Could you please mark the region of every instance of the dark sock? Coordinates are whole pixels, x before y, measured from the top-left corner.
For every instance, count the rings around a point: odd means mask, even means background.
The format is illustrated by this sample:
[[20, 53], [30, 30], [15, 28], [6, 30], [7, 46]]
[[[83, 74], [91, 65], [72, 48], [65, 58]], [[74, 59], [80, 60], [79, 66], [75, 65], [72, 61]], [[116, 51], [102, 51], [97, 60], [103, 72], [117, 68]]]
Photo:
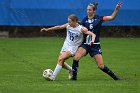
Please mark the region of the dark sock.
[[115, 75], [107, 66], [104, 66], [103, 70], [102, 68], [101, 70], [106, 73], [115, 80], [120, 80], [120, 78]]
[[72, 69], [73, 75], [72, 80], [76, 80], [77, 78], [78, 66], [78, 61], [74, 60], [73, 59]]

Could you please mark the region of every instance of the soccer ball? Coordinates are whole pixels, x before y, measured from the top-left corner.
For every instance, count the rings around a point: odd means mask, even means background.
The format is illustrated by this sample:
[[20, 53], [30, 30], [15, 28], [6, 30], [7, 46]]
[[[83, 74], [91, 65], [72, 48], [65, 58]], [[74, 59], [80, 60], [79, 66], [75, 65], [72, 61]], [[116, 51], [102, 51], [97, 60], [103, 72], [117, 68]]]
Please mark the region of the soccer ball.
[[50, 76], [51, 77], [53, 74], [53, 70], [49, 69], [47, 69], [43, 71], [43, 77], [48, 80]]

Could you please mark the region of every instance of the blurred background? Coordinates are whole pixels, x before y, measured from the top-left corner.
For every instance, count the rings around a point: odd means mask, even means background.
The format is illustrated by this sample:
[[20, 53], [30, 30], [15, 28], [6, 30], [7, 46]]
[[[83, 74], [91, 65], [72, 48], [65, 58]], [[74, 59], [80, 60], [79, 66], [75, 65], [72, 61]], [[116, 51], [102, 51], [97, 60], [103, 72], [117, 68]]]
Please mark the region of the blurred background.
[[104, 22], [101, 31], [101, 36], [104, 37], [140, 37], [140, 11], [139, 0], [0, 0], [0, 37], [40, 37], [57, 36], [64, 37], [66, 33], [65, 29], [63, 30], [59, 30], [50, 32], [46, 32], [40, 33], [40, 29], [44, 27], [49, 27], [57, 25], [61, 25], [67, 23], [67, 19], [68, 15], [72, 14], [76, 14], [78, 17], [80, 22], [86, 15], [86, 8], [88, 4], [94, 1], [99, 3], [98, 8], [96, 12], [96, 14], [103, 15], [111, 15], [116, 6], [117, 2], [122, 2], [123, 4], [115, 20], [113, 21]]

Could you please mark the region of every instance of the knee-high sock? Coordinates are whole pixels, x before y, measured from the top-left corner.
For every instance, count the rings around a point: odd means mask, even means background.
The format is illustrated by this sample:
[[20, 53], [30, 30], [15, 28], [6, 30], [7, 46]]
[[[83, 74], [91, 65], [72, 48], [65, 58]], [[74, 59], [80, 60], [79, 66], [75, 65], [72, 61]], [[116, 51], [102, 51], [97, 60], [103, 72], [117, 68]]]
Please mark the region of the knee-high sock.
[[77, 79], [78, 65], [79, 67], [78, 62], [79, 61], [73, 60], [72, 69], [73, 75], [72, 79], [75, 80]]
[[72, 67], [66, 63], [64, 62], [63, 68], [70, 71], [72, 70]]
[[118, 78], [107, 66], [104, 66], [103, 70], [102, 68], [101, 70], [106, 73], [115, 80], [119, 80], [119, 76]]
[[53, 76], [51, 77], [55, 78], [56, 78], [56, 77], [60, 71], [62, 67], [61, 65], [57, 64], [53, 73]]

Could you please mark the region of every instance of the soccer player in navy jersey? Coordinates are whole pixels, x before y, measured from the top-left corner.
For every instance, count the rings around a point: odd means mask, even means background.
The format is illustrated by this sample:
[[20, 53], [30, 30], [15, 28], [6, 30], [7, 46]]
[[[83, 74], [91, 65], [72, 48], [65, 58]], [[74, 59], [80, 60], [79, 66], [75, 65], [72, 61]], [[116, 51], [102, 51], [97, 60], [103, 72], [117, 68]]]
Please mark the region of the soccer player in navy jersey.
[[100, 69], [104, 72], [106, 73], [115, 80], [120, 80], [120, 78], [113, 73], [108, 67], [104, 65], [103, 61], [101, 48], [100, 45], [100, 29], [103, 22], [110, 20], [114, 20], [118, 12], [118, 11], [122, 4], [121, 3], [117, 3], [116, 7], [113, 13], [111, 14], [113, 15], [107, 16], [103, 16], [95, 15], [95, 11], [96, 13], [98, 3], [94, 2], [92, 3], [90, 3], [87, 7], [87, 16], [83, 19], [81, 23], [84, 27], [88, 28], [88, 30], [93, 32], [96, 36], [95, 41], [93, 45], [89, 45], [89, 43], [91, 40], [91, 36], [87, 35], [84, 34], [84, 39], [82, 43], [79, 47], [74, 57], [72, 66], [73, 72], [72, 70], [72, 75], [71, 79], [74, 80], [78, 79], [77, 78], [78, 67], [79, 63], [78, 65], [80, 59], [84, 56], [89, 53], [90, 56], [94, 59], [95, 59], [97, 65], [99, 69]]

